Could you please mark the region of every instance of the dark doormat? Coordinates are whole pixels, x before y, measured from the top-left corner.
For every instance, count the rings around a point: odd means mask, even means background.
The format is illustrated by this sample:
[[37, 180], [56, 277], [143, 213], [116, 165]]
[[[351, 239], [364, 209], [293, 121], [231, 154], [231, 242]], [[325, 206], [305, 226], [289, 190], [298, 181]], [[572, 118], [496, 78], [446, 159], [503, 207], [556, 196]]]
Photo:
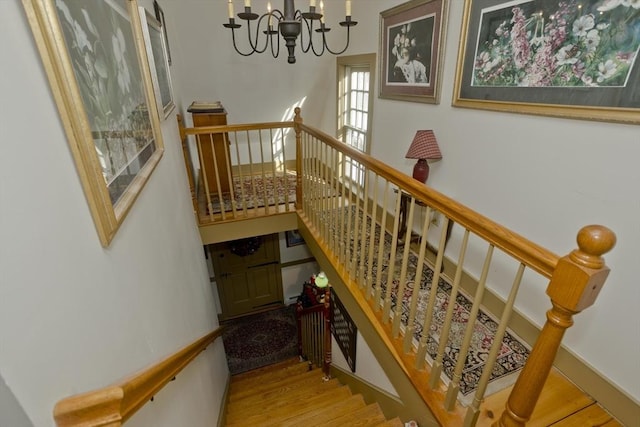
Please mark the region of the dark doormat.
[[223, 324], [225, 328], [222, 336], [229, 368], [232, 375], [280, 362], [298, 355], [297, 340], [297, 323], [295, 315], [296, 305], [291, 305], [281, 308], [226, 321]]

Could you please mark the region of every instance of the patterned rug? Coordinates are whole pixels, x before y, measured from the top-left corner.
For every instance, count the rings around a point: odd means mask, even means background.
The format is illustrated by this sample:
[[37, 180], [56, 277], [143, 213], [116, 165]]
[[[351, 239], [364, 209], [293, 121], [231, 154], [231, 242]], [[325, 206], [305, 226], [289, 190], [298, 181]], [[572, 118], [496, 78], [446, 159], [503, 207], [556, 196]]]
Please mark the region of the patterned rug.
[[225, 327], [222, 336], [229, 369], [232, 375], [276, 363], [294, 357], [298, 355], [297, 340], [297, 323], [295, 315], [295, 304], [278, 309], [230, 320], [222, 323]]
[[243, 209], [243, 198], [246, 202], [246, 208], [250, 209], [258, 207], [271, 206], [287, 203], [294, 203], [296, 200], [296, 172], [288, 172], [284, 175], [278, 175], [274, 176], [270, 174], [263, 176], [259, 175], [255, 176], [233, 177], [234, 187], [233, 193], [234, 197], [232, 201], [231, 192], [224, 192], [222, 198], [222, 204], [216, 189], [212, 193], [212, 204], [213, 208], [211, 213], [220, 213], [222, 205], [226, 213], [233, 210], [232, 202], [235, 202], [235, 209], [239, 210]]
[[[476, 388], [486, 362], [498, 323], [482, 309], [475, 323], [471, 347], [468, 354], [460, 383], [461, 399], [466, 402], [466, 396], [471, 397]], [[529, 354], [528, 348], [512, 333], [508, 331], [505, 335], [490, 380], [488, 394], [505, 387], [515, 381], [514, 374], [523, 367]], [[443, 358], [443, 371], [446, 377], [442, 379], [447, 383], [452, 379], [472, 305], [471, 299], [460, 291], [456, 298], [451, 329]], [[436, 302], [427, 343], [427, 353], [430, 362], [436, 358], [441, 334], [452, 289], [451, 283], [441, 275], [437, 287]], [[428, 299], [431, 291], [434, 273], [433, 268], [425, 262], [418, 294], [418, 309], [414, 323], [415, 327], [414, 344], [416, 345], [422, 331]], [[409, 317], [410, 298], [414, 289], [418, 258], [416, 252], [410, 251], [406, 278], [405, 293], [402, 299], [402, 325], [406, 325]], [[385, 231], [381, 286], [384, 296], [388, 281], [388, 273], [391, 262], [391, 234]], [[396, 252], [394, 274], [392, 282], [392, 313], [397, 305], [397, 296], [403, 252], [403, 246], [399, 246]], [[355, 243], [352, 235], [348, 243], [352, 253], [360, 254], [363, 249], [368, 254], [369, 237], [366, 240], [364, 249], [360, 247], [360, 238]], [[380, 226], [376, 224], [374, 241], [379, 242]], [[355, 217], [355, 207], [347, 210], [351, 215], [352, 225]], [[372, 280], [374, 288], [377, 278], [373, 267]], [[375, 267], [377, 263], [377, 251], [373, 261]], [[370, 230], [370, 217], [368, 219], [367, 234]], [[344, 217], [347, 222], [348, 212]], [[362, 211], [359, 216], [362, 222]]]

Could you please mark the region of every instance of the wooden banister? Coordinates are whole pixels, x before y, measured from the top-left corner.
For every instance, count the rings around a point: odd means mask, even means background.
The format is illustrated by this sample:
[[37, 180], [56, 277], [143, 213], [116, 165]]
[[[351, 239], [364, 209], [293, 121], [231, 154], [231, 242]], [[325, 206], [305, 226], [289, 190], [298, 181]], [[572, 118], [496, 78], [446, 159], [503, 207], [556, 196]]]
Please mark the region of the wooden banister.
[[357, 150], [341, 142], [329, 135], [314, 128], [301, 124], [301, 129], [313, 137], [320, 139], [325, 144], [351, 158], [380, 177], [402, 188], [405, 192], [431, 207], [439, 211], [459, 225], [472, 230], [477, 235], [508, 254], [520, 260], [545, 277], [550, 278], [558, 261], [559, 256], [484, 216], [461, 204], [439, 192], [409, 177], [379, 160]]
[[59, 427], [101, 426], [108, 427], [119, 427], [170, 381], [201, 352], [217, 338], [222, 335], [222, 328], [218, 328], [156, 364], [113, 385], [100, 389], [68, 397], [58, 402], [54, 409], [54, 419]]
[[548, 286], [547, 291], [553, 306], [547, 313], [547, 320], [534, 346], [526, 364], [519, 376], [507, 402], [506, 408], [500, 419], [494, 426], [505, 427], [524, 426], [530, 417], [550, 371], [564, 333], [573, 323], [572, 316], [593, 304], [609, 273], [609, 268], [605, 265], [602, 256], [614, 247], [616, 240], [615, 234], [610, 230], [602, 226], [591, 225], [581, 229], [577, 238], [579, 248], [560, 260]]

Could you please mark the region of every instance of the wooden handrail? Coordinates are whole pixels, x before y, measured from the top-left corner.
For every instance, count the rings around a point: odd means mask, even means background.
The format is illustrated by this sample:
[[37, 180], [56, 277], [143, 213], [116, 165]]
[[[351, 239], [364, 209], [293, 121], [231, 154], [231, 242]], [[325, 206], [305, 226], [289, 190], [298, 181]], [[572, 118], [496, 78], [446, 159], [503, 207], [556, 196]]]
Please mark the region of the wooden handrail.
[[413, 179], [380, 161], [347, 145], [324, 132], [300, 123], [300, 129], [356, 161], [383, 178], [399, 186], [406, 192], [418, 200], [436, 209], [460, 225], [471, 230], [485, 240], [515, 258], [520, 260], [539, 273], [550, 279], [559, 260], [559, 256], [512, 231], [437, 191]]
[[54, 418], [58, 427], [81, 427], [94, 426], [119, 427], [169, 382], [201, 352], [221, 335], [224, 328], [220, 327], [159, 362], [115, 384], [96, 390], [68, 397], [58, 402], [54, 409]]

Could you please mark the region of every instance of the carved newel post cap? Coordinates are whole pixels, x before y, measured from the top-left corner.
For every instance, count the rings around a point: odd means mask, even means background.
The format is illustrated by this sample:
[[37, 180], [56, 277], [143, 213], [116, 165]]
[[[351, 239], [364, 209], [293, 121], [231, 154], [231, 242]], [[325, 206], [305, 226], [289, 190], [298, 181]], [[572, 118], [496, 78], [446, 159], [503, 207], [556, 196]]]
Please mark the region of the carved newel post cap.
[[609, 251], [616, 245], [616, 236], [614, 232], [606, 227], [599, 225], [589, 225], [582, 228], [577, 235], [577, 239], [578, 249], [572, 251], [570, 256], [573, 261], [586, 267], [597, 269], [604, 267], [604, 260], [601, 256]]

